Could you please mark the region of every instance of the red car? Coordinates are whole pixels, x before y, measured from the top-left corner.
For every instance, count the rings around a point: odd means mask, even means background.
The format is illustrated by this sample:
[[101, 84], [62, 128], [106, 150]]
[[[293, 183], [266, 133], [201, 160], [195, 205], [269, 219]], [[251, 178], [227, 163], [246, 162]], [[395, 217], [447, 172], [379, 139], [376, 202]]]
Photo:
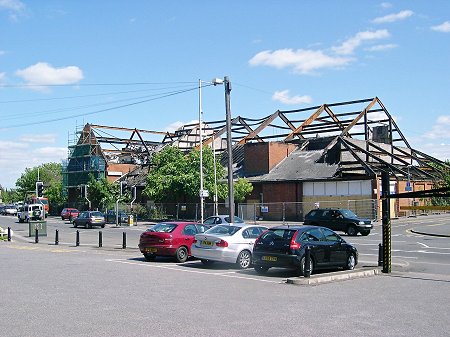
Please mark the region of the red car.
[[64, 220], [68, 220], [72, 221], [72, 219], [78, 217], [79, 213], [79, 210], [74, 208], [64, 208], [61, 212], [61, 219]]
[[204, 225], [192, 222], [162, 222], [164, 223], [159, 223], [150, 228], [140, 236], [139, 249], [147, 261], [154, 261], [157, 256], [170, 256], [175, 257], [176, 261], [180, 263], [185, 262], [191, 254], [191, 246], [194, 240], [196, 234], [205, 232], [209, 227]]

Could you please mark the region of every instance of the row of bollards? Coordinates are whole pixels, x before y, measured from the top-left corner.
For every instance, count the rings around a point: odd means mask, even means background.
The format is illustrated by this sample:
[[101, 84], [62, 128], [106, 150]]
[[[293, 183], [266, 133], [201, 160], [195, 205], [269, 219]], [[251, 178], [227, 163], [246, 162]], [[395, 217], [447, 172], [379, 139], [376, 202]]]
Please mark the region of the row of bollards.
[[[103, 247], [103, 238], [102, 231], [99, 231], [98, 242], [98, 247], [101, 248]], [[126, 232], [123, 232], [122, 239], [122, 248], [126, 250], [127, 244]], [[78, 229], [76, 232], [75, 245], [76, 247], [80, 246], [80, 233]], [[55, 245], [59, 245], [59, 231], [60, 230], [56, 229], [55, 236]], [[35, 229], [35, 243], [39, 243], [39, 233], [38, 229]], [[11, 230], [9, 226], [8, 229], [8, 241], [11, 241]]]

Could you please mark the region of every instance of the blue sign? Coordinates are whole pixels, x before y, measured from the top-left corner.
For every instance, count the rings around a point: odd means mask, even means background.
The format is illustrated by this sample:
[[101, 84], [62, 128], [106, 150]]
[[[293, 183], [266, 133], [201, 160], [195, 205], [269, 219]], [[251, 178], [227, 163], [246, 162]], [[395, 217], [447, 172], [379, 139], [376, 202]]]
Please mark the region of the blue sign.
[[408, 181], [406, 182], [405, 191], [409, 192], [413, 190], [411, 185], [410, 181]]

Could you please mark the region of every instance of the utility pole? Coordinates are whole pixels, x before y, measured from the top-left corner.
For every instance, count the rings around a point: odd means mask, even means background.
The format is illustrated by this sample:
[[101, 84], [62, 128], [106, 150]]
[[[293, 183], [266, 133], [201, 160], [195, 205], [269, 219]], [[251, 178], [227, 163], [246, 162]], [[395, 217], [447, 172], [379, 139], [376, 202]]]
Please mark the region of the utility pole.
[[234, 222], [234, 201], [233, 178], [233, 164], [232, 141], [231, 113], [230, 102], [231, 84], [227, 75], [224, 78], [225, 95], [226, 115], [227, 142], [228, 162], [228, 194], [229, 212], [230, 222]]
[[390, 191], [390, 177], [388, 171], [382, 171], [381, 175], [382, 195], [382, 237], [383, 259], [383, 264], [382, 273], [391, 273], [391, 230], [390, 207], [390, 201], [389, 197]]

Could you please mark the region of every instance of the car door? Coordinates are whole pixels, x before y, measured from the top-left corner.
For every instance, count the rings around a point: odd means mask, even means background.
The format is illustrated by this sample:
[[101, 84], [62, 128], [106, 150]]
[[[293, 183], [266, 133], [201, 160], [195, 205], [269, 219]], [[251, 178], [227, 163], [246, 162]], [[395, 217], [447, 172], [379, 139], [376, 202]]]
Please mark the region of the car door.
[[326, 228], [322, 228], [323, 236], [324, 247], [326, 247], [326, 253], [329, 265], [334, 267], [335, 266], [341, 266], [345, 264], [347, 257], [347, 252], [345, 246], [341, 243], [343, 242], [342, 238], [331, 230]]
[[302, 243], [310, 247], [312, 256], [314, 260], [316, 267], [321, 267], [324, 265], [328, 264], [328, 258], [326, 255], [326, 246], [323, 241], [323, 234], [320, 228], [313, 228], [308, 230], [302, 234], [301, 239]]
[[182, 231], [182, 237], [183, 245], [185, 245], [189, 248], [188, 249], [190, 255], [190, 250], [194, 240], [195, 234], [199, 233], [198, 232], [197, 227], [193, 224], [187, 224]]
[[337, 222], [336, 224], [335, 211], [333, 210], [324, 210], [320, 219], [320, 225], [324, 227], [329, 228], [333, 230], [337, 230], [336, 228]]

